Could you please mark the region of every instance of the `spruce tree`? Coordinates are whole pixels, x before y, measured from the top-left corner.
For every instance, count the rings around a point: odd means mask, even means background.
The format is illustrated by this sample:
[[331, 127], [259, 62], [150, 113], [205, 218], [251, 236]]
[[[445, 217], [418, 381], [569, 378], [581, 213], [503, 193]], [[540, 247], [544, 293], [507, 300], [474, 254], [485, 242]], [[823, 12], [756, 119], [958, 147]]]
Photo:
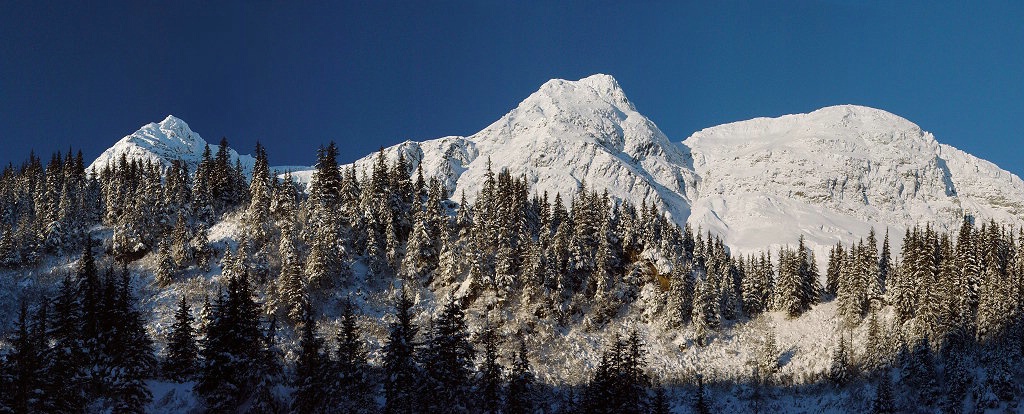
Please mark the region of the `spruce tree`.
[[762, 268], [762, 264], [753, 256], [749, 256], [745, 263], [740, 266], [745, 267], [742, 272], [741, 280], [742, 286], [741, 286], [743, 310], [748, 317], [753, 318], [765, 311], [769, 309], [771, 282], [770, 276], [766, 275], [766, 270]]
[[440, 314], [432, 323], [430, 334], [420, 358], [426, 377], [426, 382], [420, 395], [424, 398], [423, 407], [429, 412], [463, 412], [469, 410], [470, 378], [475, 351], [469, 340], [464, 311], [454, 298], [450, 298], [444, 306]]
[[800, 272], [800, 264], [799, 253], [795, 253], [787, 249], [782, 249], [779, 254], [778, 279], [775, 291], [775, 304], [777, 309], [785, 312], [788, 317], [797, 317], [804, 311], [803, 289]]
[[395, 321], [391, 323], [388, 339], [383, 350], [384, 394], [385, 398], [384, 413], [407, 414], [415, 411], [418, 403], [416, 399], [420, 382], [420, 369], [416, 361], [418, 344], [415, 339], [419, 329], [412, 321], [411, 309], [414, 304], [403, 289], [396, 302], [396, 308]]
[[601, 355], [601, 359], [590, 382], [586, 386], [579, 408], [579, 412], [612, 413], [619, 408], [620, 403], [619, 399], [620, 395], [616, 380], [618, 375], [617, 368], [621, 354], [621, 347], [622, 343], [619, 337], [615, 336], [612, 342], [610, 349], [606, 349]]
[[693, 404], [693, 411], [698, 414], [710, 414], [711, 410], [710, 404], [707, 400], [705, 387], [702, 375], [697, 375], [697, 386], [696, 393]]
[[278, 248], [281, 264], [280, 274], [275, 283], [276, 297], [276, 310], [284, 314], [288, 321], [296, 325], [302, 320], [304, 310], [308, 303], [308, 295], [302, 269], [302, 261], [298, 243], [296, 224], [292, 225], [282, 229], [281, 239]]
[[157, 361], [154, 354], [152, 341], [145, 330], [146, 321], [141, 311], [137, 310], [137, 301], [132, 292], [130, 272], [124, 268], [118, 281], [117, 298], [114, 302], [113, 317], [116, 322], [113, 331], [111, 348], [117, 350], [112, 357], [112, 370], [116, 374], [111, 392], [115, 396], [113, 407], [114, 412], [142, 413], [152, 399], [152, 395], [145, 381], [157, 367]]
[[311, 312], [307, 307], [302, 325], [299, 346], [300, 350], [296, 364], [295, 372], [293, 398], [290, 411], [297, 413], [309, 414], [329, 412], [328, 399], [328, 385], [326, 359], [322, 352], [323, 341], [316, 336], [316, 322]]
[[689, 266], [689, 262], [677, 262], [670, 275], [669, 295], [667, 300], [669, 321], [670, 325], [676, 327], [684, 326], [690, 322], [692, 318], [694, 306], [694, 281], [692, 272]]
[[263, 413], [285, 413], [287, 407], [279, 398], [276, 391], [277, 387], [285, 381], [283, 369], [280, 363], [284, 358], [283, 353], [277, 344], [277, 319], [271, 318], [266, 331], [260, 333], [259, 344], [262, 348], [257, 351], [256, 361], [253, 365], [253, 373], [255, 378], [251, 400], [251, 411]]
[[909, 382], [918, 391], [917, 395], [921, 402], [929, 404], [936, 400], [937, 388], [936, 368], [929, 338], [927, 336], [917, 341], [910, 352], [904, 370], [905, 380]]
[[653, 395], [650, 407], [650, 414], [669, 414], [672, 412], [672, 408], [666, 389], [660, 382], [656, 381], [653, 385]]
[[912, 233], [907, 229], [901, 248], [901, 262], [895, 267], [896, 271], [890, 277], [887, 294], [889, 301], [893, 306], [897, 321], [901, 323], [915, 316], [915, 311], [917, 307], [918, 276], [919, 272], [917, 256], [921, 254], [919, 247], [919, 240], [916, 233]]
[[187, 381], [192, 379], [195, 373], [199, 351], [196, 341], [194, 330], [192, 325], [193, 319], [189, 305], [183, 294], [180, 299], [178, 308], [175, 314], [175, 321], [171, 328], [171, 332], [167, 341], [167, 355], [164, 361], [163, 368], [164, 377], [176, 381]]
[[248, 191], [250, 201], [243, 220], [246, 238], [258, 248], [269, 243], [272, 231], [272, 226], [270, 212], [272, 196], [271, 191], [271, 179], [267, 154], [263, 146], [257, 141], [255, 153], [256, 156]]
[[883, 371], [876, 388], [875, 398], [872, 403], [871, 408], [871, 414], [892, 414], [897, 412], [892, 393], [892, 386], [889, 371]]
[[764, 341], [760, 349], [759, 355], [758, 366], [759, 372], [763, 375], [770, 376], [777, 372], [779, 367], [779, 358], [780, 354], [777, 343], [773, 327], [769, 327], [765, 335]]
[[166, 287], [173, 283], [175, 278], [175, 269], [176, 265], [171, 254], [171, 243], [165, 238], [160, 244], [157, 256], [158, 267], [154, 275], [154, 281], [158, 287]]
[[498, 337], [490, 326], [486, 326], [483, 332], [481, 339], [484, 349], [484, 359], [479, 369], [477, 376], [477, 382], [479, 386], [480, 404], [478, 409], [483, 412], [496, 414], [500, 412], [502, 399], [503, 378], [502, 367], [498, 362], [497, 345]]
[[[204, 148], [201, 160], [197, 167], [194, 178], [193, 195], [193, 200], [192, 204], [193, 210], [192, 215], [196, 220], [199, 227], [208, 227], [214, 223], [216, 212], [213, 189], [215, 178], [214, 164], [209, 143]], [[109, 195], [106, 200], [112, 201]]]
[[863, 364], [865, 369], [869, 371], [873, 371], [882, 367], [886, 353], [883, 344], [883, 333], [876, 312], [872, 311], [868, 317], [868, 325], [865, 339]]
[[863, 280], [860, 284], [864, 290], [860, 295], [860, 316], [864, 316], [870, 308], [871, 301], [880, 297], [883, 292], [880, 277], [881, 272], [879, 267], [880, 261], [878, 253], [878, 248], [876, 236], [873, 227], [869, 232], [868, 236], [862, 248], [863, 250], [860, 256], [860, 276]]
[[94, 291], [81, 292], [80, 287], [94, 284], [80, 284], [81, 279], [95, 280], [97, 276], [90, 246], [86, 246], [84, 255], [79, 262], [79, 268], [76, 277], [68, 275], [63, 279], [53, 308], [53, 323], [49, 330], [49, 340], [52, 344], [48, 357], [48, 365], [46, 369], [51, 377], [51, 382], [54, 386], [52, 400], [56, 405], [55, 410], [72, 410], [76, 407], [83, 407], [87, 399], [85, 370], [89, 367], [90, 346], [95, 338], [95, 331], [86, 327], [83, 309], [83, 295], [92, 300], [96, 297]]
[[319, 150], [316, 168], [310, 183], [308, 204], [309, 212], [306, 240], [310, 247], [310, 253], [306, 260], [305, 272], [311, 286], [317, 288], [329, 288], [336, 282], [346, 285], [349, 280], [331, 280], [336, 276], [350, 276], [343, 273], [344, 251], [338, 243], [340, 239], [340, 218], [337, 209], [341, 202], [341, 190], [342, 178], [337, 162], [337, 148], [333, 142], [326, 147]]
[[640, 413], [647, 412], [649, 408], [647, 398], [651, 380], [646, 371], [647, 364], [646, 359], [647, 352], [638, 330], [632, 330], [626, 340], [621, 364], [618, 368], [622, 390], [622, 399], [621, 412], [630, 413]]
[[343, 305], [342, 328], [337, 337], [338, 348], [335, 360], [334, 382], [330, 392], [330, 406], [342, 413], [365, 413], [376, 412], [373, 391], [368, 374], [369, 367], [366, 352], [361, 341], [354, 308], [350, 301]]
[[20, 264], [20, 260], [16, 246], [15, 247], [14, 231], [10, 227], [6, 228], [0, 228], [0, 268], [6, 269], [13, 268]]
[[889, 276], [892, 274], [893, 270], [891, 252], [889, 238], [889, 233], [887, 228], [883, 241], [882, 249], [878, 261], [878, 276], [876, 286], [879, 288], [877, 293], [880, 298], [884, 296], [888, 289], [887, 285]]
[[518, 350], [514, 356], [509, 376], [508, 387], [505, 402], [505, 408], [504, 412], [508, 414], [520, 414], [533, 413], [535, 405], [535, 392], [534, 388], [535, 378], [529, 363], [525, 341], [520, 339]]
[[970, 369], [968, 358], [970, 335], [962, 329], [958, 329], [950, 334], [949, 338], [943, 350], [943, 358], [945, 366], [943, 371], [946, 385], [943, 408], [949, 412], [962, 412], [963, 401], [967, 394], [972, 375]]
[[850, 359], [849, 355], [850, 351], [847, 342], [842, 333], [840, 333], [839, 342], [833, 350], [831, 358], [831, 365], [829, 371], [829, 379], [835, 384], [841, 386], [846, 384], [850, 376]]
[[179, 268], [186, 268], [193, 263], [195, 253], [190, 242], [190, 230], [186, 219], [183, 212], [179, 211], [175, 224], [170, 236], [172, 241], [171, 250], [171, 256], [175, 264]]
[[43, 357], [45, 344], [40, 340], [44, 338], [39, 332], [32, 332], [28, 315], [27, 303], [23, 302], [20, 307], [16, 329], [10, 340], [11, 348], [2, 364], [3, 384], [5, 391], [0, 399], [0, 406], [4, 406], [10, 412], [19, 413], [45, 412], [42, 393], [46, 388], [46, 375]]
[[720, 325], [719, 304], [715, 291], [713, 282], [706, 278], [698, 282], [693, 307], [693, 327], [696, 341], [699, 346], [706, 346], [709, 342], [709, 337], [714, 330]]
[[406, 253], [402, 263], [402, 275], [411, 280], [429, 282], [437, 266], [439, 254], [436, 247], [438, 234], [430, 234], [431, 223], [426, 211], [417, 209], [414, 215], [414, 224], [406, 248]]
[[826, 278], [825, 293], [832, 296], [836, 296], [839, 288], [839, 280], [840, 280], [845, 260], [845, 251], [840, 242], [836, 244], [830, 251], [827, 265]]
[[254, 396], [257, 384], [263, 374], [259, 368], [265, 342], [264, 336], [260, 329], [258, 305], [254, 301], [251, 287], [245, 274], [227, 274], [227, 289], [216, 300], [212, 307], [211, 318], [204, 330], [205, 335], [201, 352], [203, 363], [199, 378], [195, 386], [195, 391], [203, 400], [208, 410], [218, 411], [233, 410]]

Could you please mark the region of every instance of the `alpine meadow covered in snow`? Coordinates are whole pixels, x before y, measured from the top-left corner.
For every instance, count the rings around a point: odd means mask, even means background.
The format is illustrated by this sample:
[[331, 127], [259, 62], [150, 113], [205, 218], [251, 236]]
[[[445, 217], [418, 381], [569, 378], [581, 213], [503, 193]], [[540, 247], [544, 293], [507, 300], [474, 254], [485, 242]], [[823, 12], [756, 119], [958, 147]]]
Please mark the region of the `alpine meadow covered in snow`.
[[761, 118], [708, 128], [675, 142], [635, 108], [612, 76], [596, 75], [576, 81], [552, 80], [477, 134], [403, 143], [341, 165], [336, 143], [321, 145], [313, 167], [274, 167], [264, 146], [242, 156], [224, 139], [212, 146], [173, 115], [121, 139], [88, 165], [80, 152], [56, 152], [46, 160], [33, 153], [0, 173], [0, 331], [0, 413], [79, 412], [429, 413], [950, 412], [1017, 411], [1024, 388], [1024, 182], [1012, 173], [942, 143], [905, 118], [863, 106], [833, 106], [805, 114]]

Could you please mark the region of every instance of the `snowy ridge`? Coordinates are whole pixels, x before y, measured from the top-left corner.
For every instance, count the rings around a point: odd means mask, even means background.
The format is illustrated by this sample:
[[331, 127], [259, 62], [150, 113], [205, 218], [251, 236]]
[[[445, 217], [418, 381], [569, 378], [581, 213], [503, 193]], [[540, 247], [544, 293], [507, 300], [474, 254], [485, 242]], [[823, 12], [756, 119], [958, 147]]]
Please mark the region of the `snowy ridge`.
[[[749, 120], [703, 129], [681, 143], [673, 143], [654, 123], [639, 113], [610, 75], [596, 75], [577, 81], [551, 80], [496, 122], [470, 137], [448, 137], [421, 142], [408, 141], [384, 150], [389, 161], [403, 153], [413, 170], [422, 162], [424, 176], [442, 176], [455, 200], [463, 189], [470, 201], [482, 183], [489, 159], [495, 172], [507, 167], [513, 175], [525, 175], [536, 191], [572, 196], [581, 182], [600, 190], [607, 189], [613, 198], [639, 204], [654, 202], [680, 224], [689, 222], [692, 226], [721, 235], [733, 250], [742, 254], [794, 243], [801, 234], [823, 262], [826, 249], [838, 242], [853, 243], [874, 227], [880, 234], [889, 231], [894, 243], [900, 241], [906, 228], [929, 222], [944, 230], [957, 228], [964, 214], [1008, 224], [1021, 224], [1024, 217], [1024, 183], [1015, 175], [957, 149], [937, 142], [933, 136], [908, 120], [883, 110], [851, 105], [827, 107], [810, 113]], [[376, 153], [354, 162], [360, 172], [369, 172]]]
[[[108, 164], [116, 163], [123, 154], [130, 160], [137, 160], [160, 163], [165, 167], [169, 167], [172, 160], [183, 160], [193, 172], [201, 160], [207, 142], [197, 133], [191, 130], [186, 122], [169, 114], [162, 122], [146, 124], [135, 132], [123, 138], [102, 153], [87, 169], [98, 172], [105, 168]], [[246, 173], [249, 174], [254, 163], [254, 158], [248, 155], [240, 155], [233, 149], [229, 148], [228, 151], [232, 161], [240, 160]], [[211, 153], [216, 153], [219, 147], [215, 143], [211, 148]]]
[[[888, 230], [895, 243], [909, 226], [928, 222], [945, 231], [956, 227], [964, 214], [1008, 224], [1024, 224], [1024, 184], [1019, 177], [955, 148], [937, 142], [933, 136], [910, 121], [886, 111], [854, 105], [826, 107], [810, 113], [735, 122], [698, 131], [681, 143], [672, 141], [653, 122], [638, 112], [613, 76], [598, 74], [576, 81], [552, 79], [491, 125], [468, 137], [450, 136], [421, 142], [407, 141], [383, 150], [390, 164], [401, 152], [414, 175], [420, 166], [425, 177], [439, 177], [456, 201], [463, 191], [471, 202], [482, 185], [488, 166], [495, 172], [507, 168], [513, 176], [524, 176], [537, 193], [560, 194], [568, 200], [582, 184], [608, 192], [615, 199], [657, 205], [677, 222], [719, 234], [734, 251], [744, 253], [794, 243], [801, 234], [824, 261], [824, 250], [838, 242], [852, 243], [873, 227], [880, 233]], [[194, 168], [206, 143], [181, 120], [170, 115], [164, 121], [147, 125], [104, 152], [89, 168], [99, 168], [123, 155], [168, 163], [180, 158]], [[376, 153], [353, 162], [359, 174], [370, 174]], [[308, 182], [313, 171], [299, 167], [288, 167], [296, 181]], [[252, 157], [240, 156], [244, 166], [251, 168]]]

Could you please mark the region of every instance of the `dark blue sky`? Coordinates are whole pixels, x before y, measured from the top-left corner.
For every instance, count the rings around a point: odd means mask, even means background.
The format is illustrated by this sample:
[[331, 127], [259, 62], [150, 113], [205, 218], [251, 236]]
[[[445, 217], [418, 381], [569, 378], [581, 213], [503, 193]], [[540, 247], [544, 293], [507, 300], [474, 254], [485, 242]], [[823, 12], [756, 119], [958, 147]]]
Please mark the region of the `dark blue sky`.
[[41, 154], [81, 147], [90, 160], [119, 138], [169, 114], [178, 115], [210, 142], [226, 136], [233, 146], [248, 154], [258, 139], [268, 147], [272, 165], [311, 164], [318, 146], [333, 139], [341, 145], [343, 162], [401, 141], [470, 134], [493, 122], [550, 78], [576, 79], [598, 72], [615, 75], [635, 105], [677, 142], [704, 127], [755, 117], [805, 112], [827, 105], [851, 103], [881, 108], [905, 117], [934, 133], [937, 138], [1022, 175], [1024, 162], [1020, 124], [1024, 111], [1024, 2], [972, 3], [826, 1], [658, 3], [607, 1], [570, 2], [486, 1], [469, 2], [370, 1], [287, 2], [3, 2], [0, 31], [0, 163], [21, 162], [32, 148]]

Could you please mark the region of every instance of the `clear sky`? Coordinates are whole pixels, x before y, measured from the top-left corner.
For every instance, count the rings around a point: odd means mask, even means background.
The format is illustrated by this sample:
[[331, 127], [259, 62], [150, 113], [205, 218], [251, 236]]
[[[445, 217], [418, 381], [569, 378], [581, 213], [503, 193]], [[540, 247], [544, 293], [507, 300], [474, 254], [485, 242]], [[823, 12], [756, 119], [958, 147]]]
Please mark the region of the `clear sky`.
[[258, 139], [266, 145], [273, 165], [311, 164], [318, 146], [332, 140], [339, 142], [344, 162], [397, 142], [474, 133], [500, 117], [550, 78], [578, 79], [597, 72], [615, 75], [630, 99], [672, 139], [679, 142], [699, 129], [727, 122], [808, 111], [827, 105], [850, 103], [882, 108], [912, 120], [946, 142], [1024, 176], [1024, 134], [1019, 126], [1024, 116], [1024, 2], [768, 1], [762, 2], [486, 1], [426, 1], [281, 2], [175, 1], [2, 1], [0, 19], [0, 163], [21, 162], [32, 148], [46, 157], [55, 150], [82, 149], [89, 160], [142, 125], [174, 113], [212, 143], [224, 136], [243, 153], [250, 153]]

